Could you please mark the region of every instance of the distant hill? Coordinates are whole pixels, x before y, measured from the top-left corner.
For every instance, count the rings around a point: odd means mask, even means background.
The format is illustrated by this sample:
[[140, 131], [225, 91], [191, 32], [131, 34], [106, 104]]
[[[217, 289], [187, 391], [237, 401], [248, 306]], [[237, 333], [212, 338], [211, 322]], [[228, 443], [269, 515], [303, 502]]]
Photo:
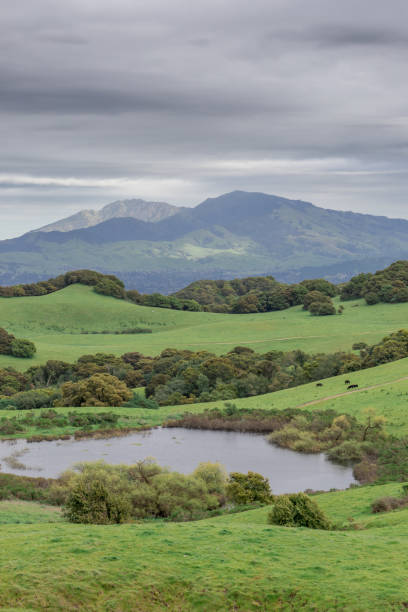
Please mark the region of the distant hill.
[[[335, 282], [341, 282], [362, 271], [369, 272], [387, 266], [394, 260], [408, 258], [408, 221], [319, 208], [310, 203], [266, 194], [237, 191], [206, 200], [195, 208], [177, 208], [170, 216], [157, 220], [115, 216], [90, 227], [61, 231], [52, 230], [31, 232], [20, 237], [0, 242], [0, 284], [4, 285], [35, 281], [57, 275], [71, 269], [87, 268], [116, 275], [123, 279], [128, 287], [144, 292], [173, 292], [195, 280], [208, 278], [219, 279], [270, 274], [283, 281], [294, 282], [309, 277], [324, 277]], [[110, 208], [125, 214], [127, 207], [115, 202]], [[147, 203], [153, 210], [158, 204]]]
[[73, 215], [42, 227], [33, 231], [38, 232], [50, 232], [54, 231], [67, 232], [78, 229], [91, 227], [110, 219], [117, 218], [130, 217], [149, 222], [156, 222], [180, 212], [181, 208], [164, 202], [152, 202], [139, 199], [127, 199], [116, 201], [105, 206], [99, 210], [94, 210], [90, 209], [81, 211]]

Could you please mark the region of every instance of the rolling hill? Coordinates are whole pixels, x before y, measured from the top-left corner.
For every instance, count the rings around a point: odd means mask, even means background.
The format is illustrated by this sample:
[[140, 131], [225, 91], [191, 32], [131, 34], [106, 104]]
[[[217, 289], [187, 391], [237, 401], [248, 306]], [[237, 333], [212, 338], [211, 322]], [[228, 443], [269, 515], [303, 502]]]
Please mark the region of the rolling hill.
[[307, 202], [290, 200], [276, 196], [238, 191], [208, 199], [196, 207], [178, 210], [176, 214], [155, 221], [124, 217], [114, 217], [92, 226], [68, 231], [55, 231], [50, 226], [44, 231], [31, 232], [20, 237], [0, 242], [0, 285], [40, 280], [72, 269], [85, 267], [120, 276], [129, 287], [145, 292], [172, 292], [199, 278], [230, 278], [235, 276], [271, 274], [282, 280], [296, 281], [308, 276], [324, 276], [334, 280], [343, 280], [360, 271], [372, 271], [408, 254], [408, 221], [319, 208]]
[[[15, 335], [35, 341], [38, 353], [29, 361], [4, 355], [0, 356], [0, 368], [8, 364], [20, 370], [52, 358], [71, 362], [86, 353], [106, 352], [118, 355], [134, 350], [150, 355], [156, 355], [167, 347], [209, 351], [218, 354], [226, 353], [238, 345], [245, 345], [259, 352], [301, 349], [307, 352], [330, 352], [338, 350], [349, 350], [354, 342], [362, 341], [372, 345], [389, 333], [407, 326], [408, 303], [367, 305], [363, 300], [354, 300], [344, 303], [344, 314], [328, 317], [313, 317], [299, 305], [283, 311], [253, 314], [221, 314], [201, 312], [190, 312], [142, 306], [95, 293], [90, 286], [71, 285], [46, 296], [7, 298], [0, 298], [0, 318], [2, 326]], [[111, 330], [118, 331], [134, 327], [146, 327], [152, 330], [152, 334], [130, 335], [95, 334], [85, 332]]]

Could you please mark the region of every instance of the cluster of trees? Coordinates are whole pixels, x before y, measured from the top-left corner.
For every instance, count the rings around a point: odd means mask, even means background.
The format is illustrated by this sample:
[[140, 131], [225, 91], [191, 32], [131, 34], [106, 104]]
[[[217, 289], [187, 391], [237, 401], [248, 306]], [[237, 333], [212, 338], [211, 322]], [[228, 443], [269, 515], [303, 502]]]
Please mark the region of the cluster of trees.
[[85, 269], [81, 270], [71, 271], [57, 277], [46, 280], [28, 284], [21, 284], [12, 286], [0, 287], [0, 297], [11, 297], [40, 296], [49, 294], [62, 289], [73, 284], [80, 284], [92, 286], [97, 293], [110, 296], [119, 299], [125, 299], [134, 303], [154, 307], [169, 308], [173, 309], [197, 311], [201, 310], [201, 306], [193, 300], [185, 300], [172, 296], [167, 296], [156, 293], [149, 295], [144, 295], [135, 290], [126, 291], [124, 284], [120, 279], [113, 275], [108, 275]]
[[124, 297], [124, 283], [114, 275], [107, 275], [89, 270], [78, 270], [68, 272], [57, 277], [46, 280], [28, 284], [22, 284], [5, 287], [0, 287], [0, 297], [13, 297], [36, 296], [46, 295], [64, 288], [72, 284], [80, 284], [92, 286], [100, 293], [122, 298]]
[[28, 340], [24, 339], [20, 339], [9, 333], [4, 329], [4, 328], [0, 328], [0, 354], [11, 355], [18, 358], [32, 358], [36, 352], [36, 348], [34, 343]]
[[321, 293], [326, 297], [325, 306], [313, 307], [310, 311], [314, 314], [335, 314], [334, 306], [330, 309], [326, 304], [338, 293], [335, 285], [323, 279], [305, 280], [298, 284], [291, 285], [277, 282], [272, 276], [260, 277], [250, 277], [241, 279], [212, 281], [198, 281], [171, 295], [163, 295], [159, 293], [142, 294], [135, 290], [126, 291], [123, 282], [113, 275], [107, 275], [89, 270], [76, 270], [45, 281], [0, 288], [0, 297], [17, 297], [46, 295], [76, 283], [93, 286], [95, 292], [149, 307], [165, 308], [177, 310], [218, 312], [243, 314], [247, 313], [266, 312], [286, 309], [292, 306], [304, 304], [304, 298], [311, 292], [318, 292], [316, 302], [321, 302]]
[[219, 356], [206, 351], [193, 352], [188, 350], [166, 349], [157, 356], [145, 356], [138, 352], [126, 353], [120, 357], [110, 354], [84, 355], [73, 364], [61, 361], [51, 360], [42, 365], [30, 367], [23, 375], [10, 368], [0, 369], [0, 396], [7, 397], [5, 403], [21, 408], [25, 404], [28, 408], [45, 402], [44, 406], [52, 405], [49, 394], [44, 394], [43, 389], [53, 389], [57, 394], [53, 399], [54, 405], [71, 406], [117, 406], [121, 405], [138, 406], [141, 400], [137, 395], [132, 397], [131, 388], [144, 387], [150, 406], [184, 404], [258, 395], [307, 383], [312, 381], [360, 370], [403, 358], [408, 356], [408, 330], [401, 330], [383, 338], [378, 344], [370, 346], [361, 343], [355, 345], [359, 352], [338, 352], [330, 354], [310, 354], [297, 350], [287, 352], [275, 351], [260, 354], [247, 347], [236, 347], [227, 354]]
[[388, 267], [375, 273], [360, 274], [350, 279], [350, 281], [342, 285], [340, 294], [342, 300], [347, 300], [363, 298], [369, 306], [380, 302], [391, 303], [408, 302], [408, 261], [401, 260], [393, 263]]
[[266, 312], [286, 309], [292, 306], [303, 304], [305, 296], [312, 291], [316, 291], [330, 298], [335, 296], [337, 292], [336, 286], [323, 279], [304, 280], [300, 283], [291, 285], [278, 282], [273, 276], [251, 277], [240, 279], [211, 281], [213, 280], [196, 281], [173, 295], [178, 298], [195, 300], [204, 310], [212, 312], [237, 313], [243, 314], [247, 313]]

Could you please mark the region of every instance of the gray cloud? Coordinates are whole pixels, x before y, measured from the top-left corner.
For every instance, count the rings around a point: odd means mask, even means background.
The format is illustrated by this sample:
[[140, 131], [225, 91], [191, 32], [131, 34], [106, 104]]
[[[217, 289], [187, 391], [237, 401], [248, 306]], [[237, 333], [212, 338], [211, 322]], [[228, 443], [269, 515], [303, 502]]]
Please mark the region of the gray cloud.
[[57, 6], [50, 0], [22, 1], [3, 8], [0, 42], [0, 213], [0, 238], [14, 235], [83, 208], [95, 207], [121, 197], [144, 197], [192, 206], [208, 196], [234, 189], [254, 189], [310, 200], [322, 206], [407, 217], [408, 87], [405, 77], [408, 49], [408, 6], [405, 0], [394, 0], [391, 7], [380, 0], [292, 0], [195, 0], [194, 4], [179, 0], [117, 0], [70, 0]]

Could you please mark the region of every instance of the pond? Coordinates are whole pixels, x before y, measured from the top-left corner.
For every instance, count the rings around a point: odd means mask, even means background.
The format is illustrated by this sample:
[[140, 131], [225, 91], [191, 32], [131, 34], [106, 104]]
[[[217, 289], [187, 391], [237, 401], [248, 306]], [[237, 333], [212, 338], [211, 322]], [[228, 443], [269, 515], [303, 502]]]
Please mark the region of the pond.
[[77, 462], [101, 460], [114, 464], [122, 463], [131, 464], [148, 457], [154, 457], [160, 465], [184, 473], [191, 473], [200, 462], [217, 461], [224, 465], [228, 472], [236, 471], [243, 472], [250, 470], [257, 472], [268, 478], [273, 492], [277, 494], [300, 491], [308, 489], [328, 490], [332, 488], [345, 488], [355, 481], [350, 467], [340, 466], [329, 461], [324, 454], [302, 454], [269, 444], [264, 435], [221, 431], [192, 430], [181, 428], [158, 428], [148, 431], [136, 432], [124, 437], [101, 439], [72, 440], [32, 443], [21, 440], [0, 442], [0, 457], [1, 471], [29, 476], [55, 477]]

